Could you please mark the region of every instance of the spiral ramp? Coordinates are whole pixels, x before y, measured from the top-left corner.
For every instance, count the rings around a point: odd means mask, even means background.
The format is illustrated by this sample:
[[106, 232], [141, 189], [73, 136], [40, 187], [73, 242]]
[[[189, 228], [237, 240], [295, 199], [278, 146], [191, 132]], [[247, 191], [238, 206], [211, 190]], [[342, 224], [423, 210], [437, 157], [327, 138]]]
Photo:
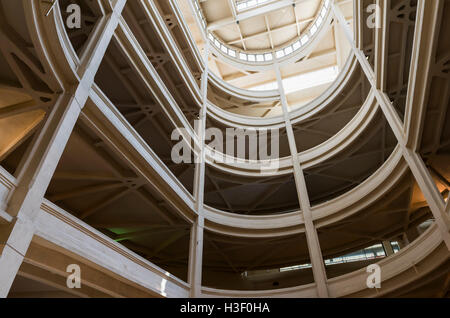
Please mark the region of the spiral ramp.
[[[327, 2], [319, 29], [302, 48], [285, 57], [257, 64], [227, 56], [202, 33], [195, 6], [183, 0], [98, 0], [20, 1], [0, 0], [0, 270], [0, 297], [448, 297], [450, 288], [450, 81], [449, 0], [409, 0], [383, 1], [365, 0], [305, 1], [312, 2], [310, 23]], [[259, 155], [250, 159], [250, 150], [226, 155], [232, 160], [220, 161], [223, 156], [200, 138], [210, 127], [226, 136], [228, 129], [276, 130], [279, 135], [269, 134], [268, 141], [280, 146], [278, 156], [269, 163]], [[282, 88], [290, 73], [311, 70], [318, 65], [333, 65], [339, 72], [331, 82], [291, 93]], [[200, 3], [200, 8], [217, 34], [227, 38], [227, 34], [219, 28], [228, 21], [211, 13], [226, 0], [210, 0]], [[192, 152], [190, 162], [174, 163], [171, 155], [179, 140], [172, 137], [176, 130]], [[83, 272], [80, 289], [68, 289], [65, 283], [69, 264], [77, 264]], [[279, 88], [253, 91], [243, 84], [267, 76], [274, 78]], [[376, 263], [381, 271], [381, 288], [369, 288], [367, 267]], [[70, 28], [67, 24], [71, 3], [81, 8], [81, 28]], [[241, 22], [241, 42], [258, 49], [250, 25]], [[367, 6], [379, 4], [380, 25], [369, 27]], [[265, 19], [291, 7], [267, 10]], [[294, 26], [306, 24], [299, 23], [294, 5]]]

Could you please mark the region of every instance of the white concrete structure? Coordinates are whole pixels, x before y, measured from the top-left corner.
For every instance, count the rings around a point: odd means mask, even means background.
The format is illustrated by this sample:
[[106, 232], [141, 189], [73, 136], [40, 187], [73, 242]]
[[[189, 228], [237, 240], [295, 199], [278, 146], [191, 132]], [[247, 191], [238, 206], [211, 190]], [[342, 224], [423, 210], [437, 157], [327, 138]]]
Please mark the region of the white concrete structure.
[[[53, 1], [25, 0], [0, 2], [0, 297], [396, 297], [405, 296], [448, 297], [450, 286], [450, 93], [449, 0], [398, 0], [341, 0], [275, 1], [244, 9], [236, 0], [135, 0]], [[261, 155], [249, 160], [263, 146], [230, 156], [233, 162], [220, 162], [206, 136], [208, 127], [225, 133], [227, 129], [278, 129], [280, 152], [274, 169]], [[171, 138], [176, 127], [192, 152], [193, 163], [174, 164], [170, 151], [178, 141]], [[381, 288], [368, 288], [366, 266], [376, 263], [381, 267]], [[69, 288], [70, 265], [79, 265], [81, 288]], [[80, 18], [81, 25], [73, 29], [68, 21]], [[79, 5], [80, 14], [67, 8], [73, 2]]]

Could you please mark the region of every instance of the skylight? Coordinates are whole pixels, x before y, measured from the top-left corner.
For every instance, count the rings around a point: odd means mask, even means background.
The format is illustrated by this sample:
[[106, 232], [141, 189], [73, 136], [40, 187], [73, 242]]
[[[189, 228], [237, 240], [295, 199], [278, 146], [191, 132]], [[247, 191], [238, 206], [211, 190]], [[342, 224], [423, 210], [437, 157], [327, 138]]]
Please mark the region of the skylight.
[[310, 88], [330, 83], [334, 81], [338, 75], [339, 71], [337, 66], [324, 68], [316, 71], [307, 73], [301, 74], [283, 79], [283, 84], [286, 95], [293, 92]]
[[[337, 66], [333, 66], [311, 72], [297, 75], [283, 79], [283, 84], [286, 94], [292, 93], [298, 91], [330, 83], [334, 81], [338, 75], [339, 71]], [[251, 90], [261, 91], [270, 90], [274, 90], [278, 89], [276, 81], [271, 82], [249, 88]]]
[[[215, 35], [208, 30], [206, 20], [198, 0], [193, 0], [194, 8], [202, 28], [208, 38], [221, 53], [237, 60], [254, 63], [266, 63], [274, 60], [283, 58], [292, 54], [299, 50], [307, 44], [324, 24], [325, 19], [327, 14], [330, 10], [330, 0], [324, 0], [322, 7], [318, 15], [308, 29], [304, 31], [302, 36], [293, 43], [277, 51], [253, 53], [246, 53], [234, 47], [230, 47], [226, 44], [222, 43]], [[237, 10], [240, 11], [268, 3], [275, 0], [240, 0], [236, 2]]]
[[243, 11], [247, 9], [253, 8], [267, 3], [269, 2], [273, 2], [273, 0], [240, 0], [236, 2], [236, 9], [238, 12]]

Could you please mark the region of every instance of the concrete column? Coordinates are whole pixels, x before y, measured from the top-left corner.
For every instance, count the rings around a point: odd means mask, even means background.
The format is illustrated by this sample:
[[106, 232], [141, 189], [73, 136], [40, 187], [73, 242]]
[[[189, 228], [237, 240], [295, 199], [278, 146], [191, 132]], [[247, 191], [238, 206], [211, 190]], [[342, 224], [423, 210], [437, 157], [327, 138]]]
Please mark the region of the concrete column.
[[205, 69], [202, 77], [201, 88], [203, 103], [200, 110], [197, 128], [198, 144], [195, 142], [196, 156], [194, 183], [195, 210], [197, 213], [197, 219], [192, 225], [191, 231], [189, 260], [188, 273], [188, 282], [190, 285], [190, 297], [195, 298], [201, 296], [202, 276], [203, 235], [204, 227], [204, 215], [203, 211], [204, 199], [205, 167], [205, 138], [207, 107], [207, 94], [209, 71], [208, 63], [209, 53], [209, 40], [206, 40], [204, 55]]
[[201, 295], [202, 277], [202, 267], [203, 247], [204, 225], [204, 216], [198, 216], [197, 219], [192, 226], [191, 229], [189, 257], [188, 272], [188, 282], [190, 285], [190, 297], [195, 298], [199, 297]]
[[292, 157], [292, 161], [294, 172], [294, 176], [300, 205], [304, 220], [307, 241], [314, 278], [316, 284], [317, 292], [319, 297], [328, 297], [327, 279], [323, 257], [321, 251], [320, 244], [317, 232], [313, 223], [312, 212], [303, 171], [298, 158], [298, 154], [291, 122], [289, 116], [288, 105], [279, 66], [276, 62], [275, 67], [276, 75], [281, 101], [290, 150]]
[[391, 244], [390, 241], [383, 241], [382, 243], [384, 250], [386, 254], [386, 256], [390, 256], [394, 254], [394, 252]]
[[14, 218], [11, 223], [0, 228], [0, 244], [4, 245], [0, 260], [0, 297], [6, 297], [30, 244], [35, 231], [34, 226], [34, 221], [40, 210], [41, 203], [49, 183], [81, 110], [80, 106], [74, 97], [64, 94], [59, 97], [58, 101], [52, 110], [44, 126], [40, 132], [19, 175], [18, 181], [19, 185], [12, 194], [8, 201], [7, 212]]
[[2, 246], [0, 258], [0, 297], [6, 297], [9, 291], [30, 244], [35, 232], [34, 223], [40, 208], [44, 196], [58, 163], [80, 114], [82, 108], [86, 103], [98, 69], [117, 26], [126, 0], [119, 0], [115, 2], [112, 14], [106, 17], [104, 29], [88, 43], [89, 50], [77, 71], [81, 78], [78, 84], [60, 96], [49, 114], [43, 127], [39, 133], [21, 166], [18, 177], [18, 186], [11, 194], [7, 200], [6, 212], [14, 218], [9, 224], [0, 227], [0, 246]]
[[[402, 149], [403, 156], [414, 176], [418, 184], [428, 203], [442, 236], [444, 242], [450, 251], [450, 219], [448, 215], [445, 211], [445, 203], [423, 161], [419, 154], [416, 153], [416, 147], [417, 135], [417, 129], [420, 125], [416, 123], [416, 129], [411, 131], [410, 127], [416, 121], [420, 121], [423, 117], [422, 113], [416, 113], [414, 118], [406, 115], [405, 124], [403, 124], [386, 93], [378, 88], [377, 80], [374, 71], [361, 50], [356, 47], [355, 43], [352, 39], [351, 33], [339, 8], [334, 3], [332, 8], [337, 19], [352, 46], [353, 52], [357, 58], [375, 94], [375, 96], [398, 142]], [[438, 18], [439, 6], [441, 2], [437, 1], [431, 1], [419, 0], [418, 5], [418, 15], [422, 17], [415, 31], [415, 51], [419, 51], [422, 48], [429, 48], [429, 44], [427, 41], [417, 40], [419, 37], [427, 39], [433, 36], [433, 28], [428, 28], [429, 36], [424, 35], [425, 19], [429, 27], [434, 25]], [[409, 84], [407, 103], [407, 109], [416, 109], [424, 107], [423, 91]], [[415, 56], [413, 59], [410, 82], [415, 81], [414, 77], [417, 70], [421, 67], [420, 62], [428, 59], [427, 55], [419, 59]], [[408, 133], [405, 133], [404, 126], [407, 127]], [[428, 50], [428, 55], [431, 54], [432, 50]], [[416, 96], [420, 94], [420, 98]], [[409, 138], [413, 138], [412, 142]]]
[[398, 242], [401, 249], [402, 249], [409, 245], [410, 243], [410, 242], [406, 233], [404, 233], [398, 238]]
[[[385, 90], [386, 82], [385, 78], [386, 76], [387, 58], [387, 54], [386, 49], [388, 28], [389, 24], [388, 20], [389, 16], [389, 3], [385, 0], [376, 0], [376, 4], [380, 11], [377, 15], [377, 19], [380, 20], [375, 22], [379, 24], [380, 27], [374, 29], [375, 37], [375, 47], [374, 51], [375, 57], [375, 63], [374, 70], [376, 78], [376, 84], [377, 88], [383, 91]], [[366, 23], [362, 18], [358, 23]]]
[[358, 49], [362, 49], [362, 38], [363, 18], [363, 14], [362, 9], [363, 11], [363, 6], [360, 0], [353, 0], [354, 20], [354, 28], [355, 40], [355, 44]]

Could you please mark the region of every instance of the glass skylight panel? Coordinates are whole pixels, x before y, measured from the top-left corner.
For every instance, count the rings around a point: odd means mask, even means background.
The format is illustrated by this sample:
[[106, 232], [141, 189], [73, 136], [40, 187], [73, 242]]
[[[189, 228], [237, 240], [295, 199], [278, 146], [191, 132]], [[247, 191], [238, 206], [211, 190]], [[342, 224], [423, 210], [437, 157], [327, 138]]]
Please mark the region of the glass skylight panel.
[[[326, 0], [323, 5], [320, 12], [316, 18], [315, 22], [311, 24], [308, 30], [304, 32], [300, 39], [289, 45], [274, 52], [266, 53], [262, 52], [260, 53], [250, 54], [242, 52], [238, 49], [235, 49], [224, 44], [212, 33], [206, 31], [207, 24], [198, 0], [194, 0], [194, 4], [198, 11], [199, 19], [205, 30], [210, 41], [223, 53], [230, 57], [246, 61], [257, 63], [262, 63], [271, 61], [275, 58], [280, 59], [291, 54], [300, 49], [316, 34], [324, 23], [326, 14], [329, 11], [330, 1]], [[243, 0], [241, 1], [236, 1], [237, 10], [246, 9], [275, 0]]]
[[284, 50], [280, 50], [276, 52], [276, 56], [277, 58], [281, 58], [285, 56], [285, 54]]
[[320, 26], [322, 24], [323, 20], [322, 16], [321, 18], [320, 16], [317, 20], [316, 24], [318, 25], [316, 26]]
[[292, 53], [293, 52], [293, 48], [290, 46], [284, 49], [285, 52], [285, 55], [288, 55]]
[[243, 11], [243, 10], [252, 8], [258, 6], [274, 0], [242, 0], [237, 2], [236, 7], [237, 11]]
[[228, 54], [228, 48], [222, 44], [221, 47], [221, 51], [227, 54]]
[[301, 44], [304, 45], [306, 44], [309, 38], [308, 35], [304, 35], [301, 39]]

